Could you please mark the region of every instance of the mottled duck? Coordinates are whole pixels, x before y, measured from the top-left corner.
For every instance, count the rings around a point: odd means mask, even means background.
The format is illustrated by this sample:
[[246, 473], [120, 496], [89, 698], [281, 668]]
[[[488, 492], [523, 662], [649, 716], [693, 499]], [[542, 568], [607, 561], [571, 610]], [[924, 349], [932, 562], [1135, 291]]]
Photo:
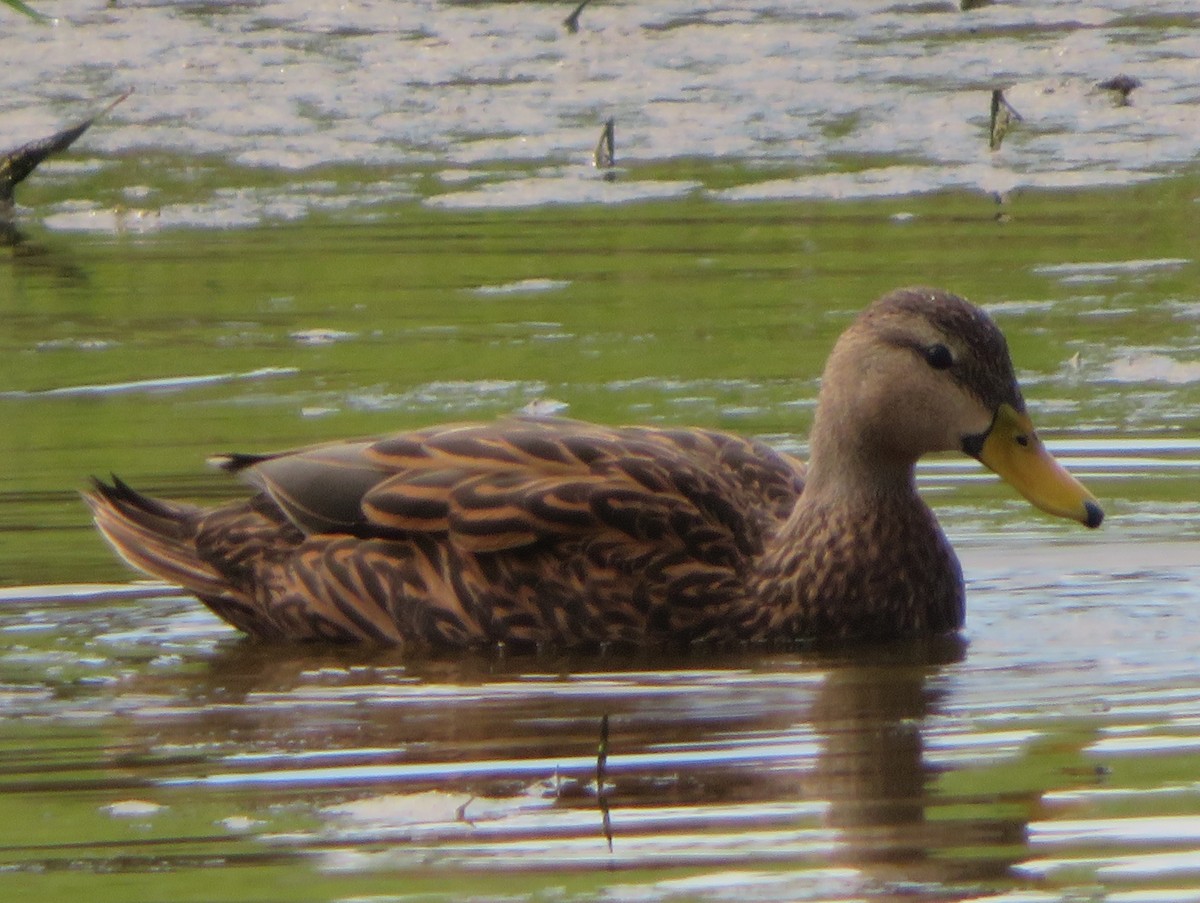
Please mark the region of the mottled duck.
[[964, 586], [956, 554], [914, 486], [915, 463], [926, 453], [959, 450], [979, 460], [1044, 511], [1097, 527], [1104, 516], [1095, 499], [1052, 458], [1031, 426], [1002, 332], [984, 312], [949, 292], [915, 287], [891, 292], [864, 310], [838, 340], [824, 369], [807, 465], [758, 441], [707, 429], [605, 426], [560, 419], [515, 417], [493, 423], [443, 425], [383, 438], [332, 443], [274, 454], [231, 454], [213, 460], [257, 489], [251, 498], [210, 509], [145, 497], [115, 477], [111, 485], [97, 481], [85, 496], [105, 537], [133, 567], [186, 588], [232, 625], [263, 640], [371, 641], [417, 649], [502, 645], [507, 648], [890, 639], [953, 632], [964, 623]]

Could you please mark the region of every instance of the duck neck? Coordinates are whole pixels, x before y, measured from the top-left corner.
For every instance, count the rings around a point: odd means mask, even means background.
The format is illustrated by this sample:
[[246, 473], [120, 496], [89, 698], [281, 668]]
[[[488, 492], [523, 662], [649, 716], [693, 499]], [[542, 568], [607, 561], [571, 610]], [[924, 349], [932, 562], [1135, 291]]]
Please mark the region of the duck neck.
[[746, 631], [750, 639], [806, 638], [877, 639], [942, 633], [960, 628], [963, 616], [962, 579], [957, 559], [934, 517], [915, 489], [915, 460], [878, 457], [852, 442], [823, 441], [815, 434], [805, 488], [793, 512], [760, 561], [756, 589], [746, 611]]
[[803, 497], [813, 501], [836, 500], [843, 505], [905, 505], [919, 499], [915, 486], [915, 459], [907, 456], [890, 454], [864, 443], [858, 434], [837, 435], [837, 431], [816, 430], [813, 435]]

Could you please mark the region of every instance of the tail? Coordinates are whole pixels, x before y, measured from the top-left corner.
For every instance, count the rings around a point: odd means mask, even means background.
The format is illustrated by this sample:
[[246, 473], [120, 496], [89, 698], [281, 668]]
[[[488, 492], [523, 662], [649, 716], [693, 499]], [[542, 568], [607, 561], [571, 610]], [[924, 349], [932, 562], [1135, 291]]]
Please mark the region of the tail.
[[160, 501], [141, 494], [114, 476], [111, 486], [93, 477], [92, 490], [82, 495], [91, 509], [96, 525], [118, 554], [133, 567], [147, 574], [184, 587], [203, 599], [230, 599], [237, 594], [220, 572], [198, 556], [195, 539], [202, 508]]

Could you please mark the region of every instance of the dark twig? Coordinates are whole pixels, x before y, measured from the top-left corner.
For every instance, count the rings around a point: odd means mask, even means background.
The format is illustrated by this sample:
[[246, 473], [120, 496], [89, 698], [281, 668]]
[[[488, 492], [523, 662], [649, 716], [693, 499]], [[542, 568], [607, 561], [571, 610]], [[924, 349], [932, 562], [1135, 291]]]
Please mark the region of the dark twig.
[[613, 838], [606, 780], [606, 769], [609, 741], [609, 717], [607, 713], [601, 717], [600, 732], [600, 741], [598, 747], [596, 771], [597, 799], [598, 805], [602, 815], [602, 825], [609, 852], [613, 852]]
[[989, 139], [989, 148], [994, 151], [999, 149], [1011, 122], [1020, 122], [1024, 120], [1020, 115], [1006, 100], [1001, 89], [996, 89], [992, 91]]
[[562, 21], [568, 33], [573, 34], [578, 33], [579, 23], [579, 18], [583, 10], [592, 0], [582, 0], [576, 7], [570, 15]]
[[598, 168], [613, 168], [615, 161], [614, 118], [610, 117], [606, 122], [594, 152], [594, 165]]
[[1130, 105], [1129, 96], [1133, 90], [1141, 86], [1140, 80], [1135, 77], [1124, 74], [1120, 74], [1114, 77], [1098, 83], [1096, 87], [1100, 89], [1113, 92], [1117, 99], [1117, 104], [1121, 106]]
[[466, 810], [471, 803], [477, 798], [472, 794], [463, 804], [456, 809], [456, 820], [467, 824], [474, 828], [476, 822], [466, 817]]
[[28, 177], [41, 162], [51, 155], [65, 150], [85, 132], [99, 117], [104, 115], [133, 92], [128, 90], [99, 112], [79, 123], [45, 138], [27, 143], [0, 157], [0, 214], [10, 209], [13, 203], [15, 186]]

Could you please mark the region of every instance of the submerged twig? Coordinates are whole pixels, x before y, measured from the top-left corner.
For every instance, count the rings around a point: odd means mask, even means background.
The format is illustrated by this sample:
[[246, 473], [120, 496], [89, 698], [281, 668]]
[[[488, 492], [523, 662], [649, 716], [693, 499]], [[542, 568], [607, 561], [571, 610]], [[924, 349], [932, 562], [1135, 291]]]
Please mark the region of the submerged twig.
[[41, 162], [51, 155], [65, 150], [72, 144], [100, 117], [106, 114], [133, 93], [131, 89], [121, 95], [96, 114], [77, 124], [45, 138], [33, 141], [19, 147], [0, 157], [0, 215], [10, 212], [13, 204], [15, 186], [28, 177]]
[[600, 732], [600, 739], [598, 747], [596, 771], [597, 798], [598, 806], [602, 815], [602, 826], [609, 852], [613, 852], [613, 838], [610, 813], [606, 783], [606, 769], [609, 741], [609, 717], [607, 713], [601, 717]]
[[1020, 122], [1024, 120], [1005, 98], [1001, 89], [996, 89], [992, 91], [989, 139], [989, 148], [994, 151], [999, 149], [1011, 122]]

